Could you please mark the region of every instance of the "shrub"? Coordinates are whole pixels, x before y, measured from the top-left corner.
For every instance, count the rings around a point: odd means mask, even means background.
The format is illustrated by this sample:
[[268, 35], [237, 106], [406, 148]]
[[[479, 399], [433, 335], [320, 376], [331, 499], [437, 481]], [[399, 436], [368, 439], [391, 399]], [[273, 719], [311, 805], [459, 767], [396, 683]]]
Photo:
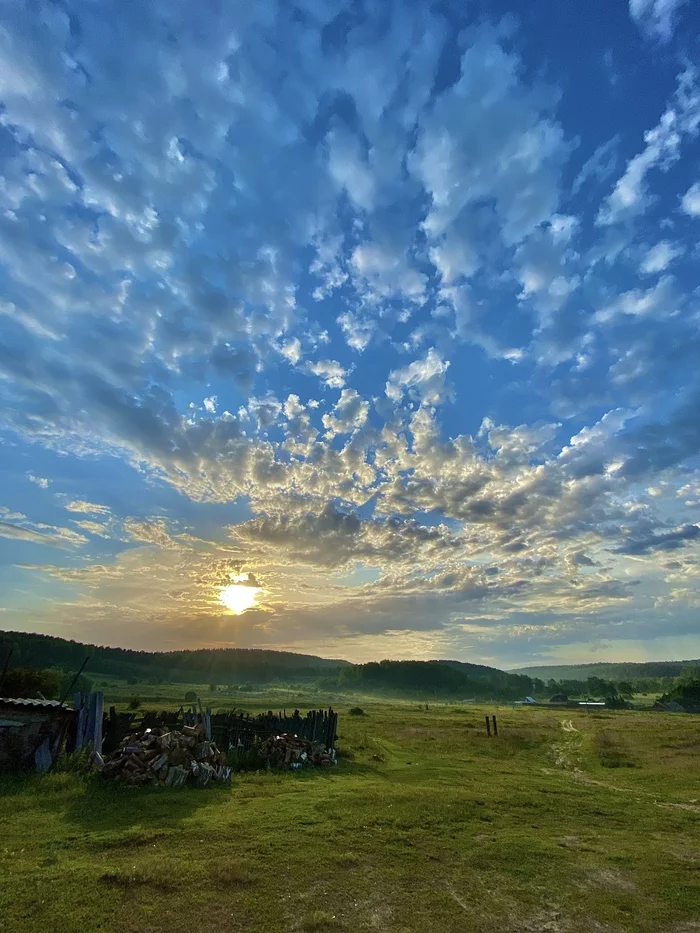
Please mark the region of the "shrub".
[[184, 701], [188, 703], [195, 703], [197, 700], [197, 695], [195, 691], [190, 690], [186, 692], [184, 697]]
[[621, 735], [604, 729], [594, 737], [594, 747], [602, 766], [606, 768], [635, 767], [637, 766], [626, 741]]
[[57, 698], [60, 692], [62, 676], [61, 672], [55, 670], [25, 667], [12, 669], [7, 674], [3, 686], [3, 695], [8, 697], [25, 698], [35, 698], [38, 692], [48, 699]]
[[227, 765], [235, 771], [254, 771], [265, 770], [269, 765], [268, 759], [263, 754], [259, 745], [253, 744], [248, 749], [230, 748], [227, 754]]
[[140, 698], [134, 695], [129, 701], [128, 705], [130, 710], [136, 710], [140, 707], [142, 702]]
[[351, 716], [362, 716], [366, 715], [364, 709], [358, 706], [356, 706], [349, 709], [348, 714]]
[[77, 692], [85, 694], [90, 693], [93, 689], [94, 684], [92, 680], [84, 674], [80, 674], [75, 682], [71, 685], [73, 680], [74, 674], [68, 673], [63, 676], [60, 688], [61, 697], [70, 687], [70, 693], [71, 697]]

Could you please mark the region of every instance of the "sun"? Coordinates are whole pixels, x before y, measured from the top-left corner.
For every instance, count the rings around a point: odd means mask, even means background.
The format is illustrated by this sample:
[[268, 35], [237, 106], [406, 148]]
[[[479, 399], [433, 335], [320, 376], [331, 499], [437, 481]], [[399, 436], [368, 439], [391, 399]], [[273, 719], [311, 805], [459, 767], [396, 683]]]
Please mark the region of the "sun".
[[238, 615], [255, 606], [260, 588], [255, 586], [235, 584], [232, 584], [221, 588], [219, 595], [219, 601], [234, 614]]

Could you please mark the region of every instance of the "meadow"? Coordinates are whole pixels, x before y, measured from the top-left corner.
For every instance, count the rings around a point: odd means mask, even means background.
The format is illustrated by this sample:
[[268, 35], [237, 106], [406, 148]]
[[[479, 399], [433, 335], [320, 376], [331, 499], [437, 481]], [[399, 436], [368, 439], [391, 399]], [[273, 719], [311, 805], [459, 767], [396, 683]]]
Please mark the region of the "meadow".
[[[347, 709], [359, 700], [330, 698], [340, 711], [339, 765], [335, 768], [308, 772], [236, 774], [230, 787], [209, 789], [130, 789], [75, 773], [5, 777], [0, 783], [0, 928], [5, 933], [103, 931], [134, 933], [217, 931], [330, 931], [557, 933], [689, 933], [700, 930], [700, 716], [628, 711], [583, 711], [370, 700], [362, 697], [365, 716], [348, 716]], [[210, 699], [215, 709], [238, 704], [251, 709], [322, 705], [329, 697], [280, 691], [265, 696]], [[170, 706], [183, 687], [113, 688], [122, 705], [137, 691], [148, 707]], [[484, 713], [498, 715], [499, 737], [486, 737]]]

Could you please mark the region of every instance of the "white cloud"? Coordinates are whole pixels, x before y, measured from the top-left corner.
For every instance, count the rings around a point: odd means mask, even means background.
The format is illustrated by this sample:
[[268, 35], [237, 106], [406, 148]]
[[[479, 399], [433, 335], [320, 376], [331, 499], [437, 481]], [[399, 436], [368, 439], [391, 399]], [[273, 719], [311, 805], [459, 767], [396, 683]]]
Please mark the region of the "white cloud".
[[651, 201], [651, 195], [648, 190], [647, 176], [653, 170], [666, 171], [679, 159], [684, 136], [696, 137], [700, 123], [700, 94], [697, 72], [690, 65], [678, 76], [677, 87], [672, 101], [667, 107], [657, 125], [644, 134], [645, 148], [629, 160], [624, 173], [617, 182], [612, 193], [598, 212], [597, 222], [603, 226], [617, 223], [629, 216], [633, 216], [644, 211]]
[[437, 405], [443, 401], [446, 394], [445, 375], [450, 365], [449, 361], [443, 360], [439, 352], [433, 347], [428, 350], [426, 356], [422, 359], [416, 360], [404, 367], [392, 371], [386, 384], [386, 396], [396, 402], [400, 402], [407, 390], [411, 394], [415, 392], [422, 402], [427, 405]]
[[375, 197], [375, 180], [368, 166], [361, 157], [359, 144], [357, 139], [342, 131], [337, 130], [330, 133], [327, 140], [328, 148], [328, 162], [330, 174], [341, 189], [345, 191], [357, 207], [364, 210], [372, 209]]
[[85, 500], [70, 500], [64, 506], [66, 510], [73, 512], [89, 514], [106, 515], [111, 514], [109, 507], [89, 502]]
[[324, 414], [322, 418], [323, 425], [327, 430], [329, 438], [338, 434], [349, 433], [358, 429], [364, 425], [367, 419], [369, 408], [368, 402], [363, 399], [355, 389], [342, 389], [341, 395], [332, 414]]
[[338, 361], [332, 360], [324, 360], [315, 362], [307, 362], [306, 367], [307, 371], [319, 377], [328, 387], [335, 388], [341, 388], [344, 386], [347, 372]]
[[401, 295], [414, 302], [420, 303], [424, 300], [427, 276], [413, 267], [406, 250], [401, 247], [395, 247], [389, 243], [370, 242], [357, 246], [352, 253], [351, 262], [357, 276], [369, 293], [384, 298]]
[[666, 270], [673, 260], [682, 254], [683, 251], [681, 247], [666, 240], [662, 240], [647, 251], [640, 265], [640, 271], [646, 274], [657, 274]]
[[618, 151], [620, 143], [620, 135], [618, 134], [596, 148], [594, 152], [584, 164], [574, 180], [571, 193], [575, 196], [588, 181], [593, 178], [599, 183], [607, 179], [615, 170], [618, 158]]
[[629, 0], [629, 9], [630, 15], [644, 33], [667, 42], [671, 38], [680, 13], [687, 0]]
[[695, 217], [700, 217], [700, 182], [695, 182], [683, 196], [681, 200], [681, 207], [684, 212], [690, 216]]
[[272, 426], [277, 420], [282, 410], [282, 405], [276, 397], [270, 392], [261, 398], [252, 398], [249, 402], [248, 408], [250, 413], [256, 421], [259, 429], [263, 430]]
[[204, 399], [203, 404], [206, 411], [211, 414], [216, 414], [217, 396], [213, 395]]
[[645, 318], [656, 317], [667, 319], [677, 311], [679, 304], [679, 299], [672, 276], [662, 276], [655, 285], [645, 290], [635, 288], [621, 294], [611, 303], [597, 312], [595, 317], [598, 322], [610, 321], [614, 316], [619, 314]]
[[362, 352], [369, 344], [377, 328], [377, 322], [370, 318], [361, 318], [351, 312], [344, 312], [337, 318], [337, 322], [341, 328], [347, 345], [358, 352]]
[[287, 359], [291, 364], [296, 365], [300, 360], [302, 356], [301, 344], [298, 338], [291, 338], [283, 343], [280, 348], [281, 355]]
[[40, 487], [40, 488], [47, 489], [50, 483], [49, 478], [37, 477], [31, 473], [27, 473], [27, 479], [32, 483]]
[[[461, 60], [461, 73], [457, 82], [437, 99], [420, 121], [418, 141], [408, 167], [421, 181], [433, 202], [423, 225], [433, 246], [452, 228], [453, 237], [467, 238], [469, 252], [480, 252], [478, 237], [479, 205], [491, 198], [499, 221], [499, 232], [505, 244], [514, 245], [555, 212], [559, 198], [559, 172], [569, 151], [560, 126], [549, 116], [556, 97], [541, 87], [532, 88], [520, 80], [521, 60], [501, 47], [499, 32], [487, 26], [475, 33]], [[466, 231], [475, 223], [472, 235]]]

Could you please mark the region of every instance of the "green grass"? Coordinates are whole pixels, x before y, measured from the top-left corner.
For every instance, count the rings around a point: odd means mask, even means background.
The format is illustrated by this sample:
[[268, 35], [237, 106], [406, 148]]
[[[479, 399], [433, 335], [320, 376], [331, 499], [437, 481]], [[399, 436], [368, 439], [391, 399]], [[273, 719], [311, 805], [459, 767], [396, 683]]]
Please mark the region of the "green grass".
[[[700, 928], [700, 717], [631, 712], [587, 712], [498, 708], [499, 738], [486, 738], [482, 709], [437, 704], [381, 703], [362, 697], [363, 717], [345, 715], [356, 698], [341, 705], [339, 767], [322, 771], [237, 775], [229, 789], [132, 789], [73, 774], [5, 778], [0, 785], [0, 931], [152, 933], [156, 931], [332, 931], [556, 933], [690, 933]], [[251, 706], [277, 708], [278, 697], [249, 698]], [[138, 688], [148, 706], [147, 690]]]

